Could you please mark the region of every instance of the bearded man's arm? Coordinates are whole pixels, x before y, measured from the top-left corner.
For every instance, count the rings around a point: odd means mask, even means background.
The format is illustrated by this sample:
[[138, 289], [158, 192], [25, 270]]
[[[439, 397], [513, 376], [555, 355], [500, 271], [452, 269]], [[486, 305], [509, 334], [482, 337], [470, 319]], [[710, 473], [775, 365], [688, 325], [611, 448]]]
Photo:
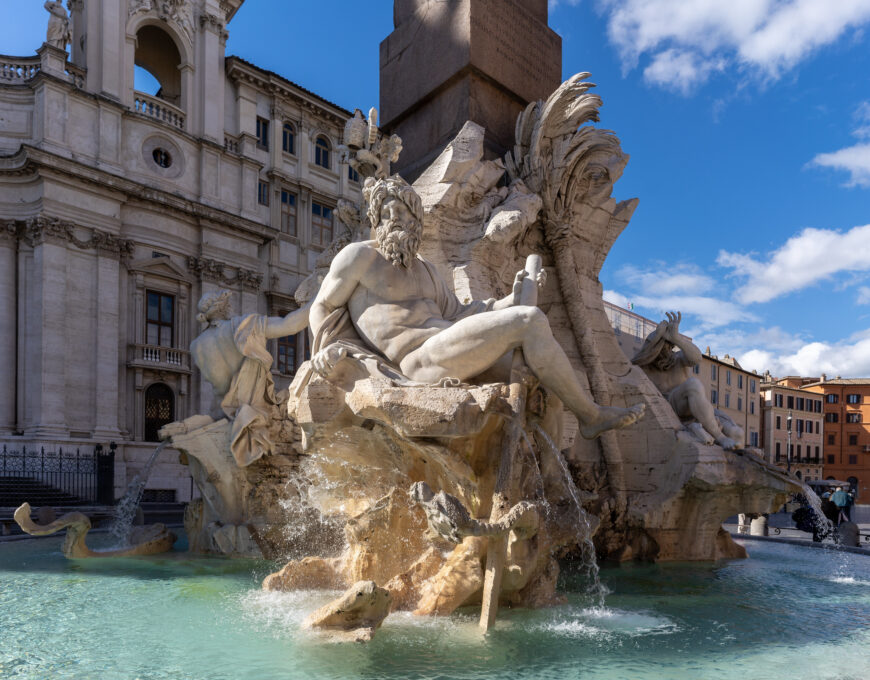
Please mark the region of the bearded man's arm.
[[330, 267], [311, 306], [308, 319], [312, 334], [316, 337], [323, 322], [329, 314], [340, 307], [346, 305], [359, 283], [362, 275], [369, 263], [371, 247], [361, 243], [352, 243], [345, 247], [337, 254]]

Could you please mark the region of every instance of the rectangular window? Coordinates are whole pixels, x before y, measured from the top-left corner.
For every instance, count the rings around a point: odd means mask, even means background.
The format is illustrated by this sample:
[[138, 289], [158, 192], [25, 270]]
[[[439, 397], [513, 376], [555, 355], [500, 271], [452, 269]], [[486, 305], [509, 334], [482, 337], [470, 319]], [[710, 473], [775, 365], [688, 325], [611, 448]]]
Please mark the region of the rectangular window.
[[743, 376], [742, 374], [738, 374], [737, 379], [738, 377], [738, 388], [743, 388]]
[[836, 394], [829, 394], [827, 395], [826, 396], [826, 402], [831, 404], [838, 403], [838, 395]]
[[731, 384], [731, 372], [730, 370], [726, 370], [726, 384], [730, 386]]
[[313, 244], [323, 246], [327, 245], [332, 241], [333, 235], [333, 209], [312, 201], [312, 233], [311, 238]]
[[822, 401], [820, 400], [815, 400], [814, 403], [815, 407], [814, 412], [817, 413], [822, 413]]
[[861, 396], [858, 394], [846, 394], [846, 404], [861, 404]]
[[726, 393], [725, 396], [725, 408], [730, 408], [730, 393]]
[[846, 413], [846, 423], [861, 423], [861, 413]]
[[277, 342], [277, 371], [283, 375], [290, 376], [295, 375], [296, 367], [296, 346], [297, 335], [278, 337]]
[[712, 380], [716, 380], [717, 376], [717, 367], [714, 363], [712, 366], [711, 364], [711, 378]]
[[774, 403], [776, 407], [782, 408], [783, 406], [783, 395], [781, 394], [775, 394], [774, 397]]
[[799, 410], [805, 410], [804, 407], [804, 398], [800, 397], [799, 396], [796, 400], [796, 409]]
[[260, 205], [269, 206], [269, 183], [262, 181], [258, 181], [258, 202]]
[[750, 410], [750, 414], [755, 414], [755, 402], [754, 400], [750, 400], [749, 404]]
[[815, 446], [815, 458], [817, 462], [820, 456], [820, 451], [819, 446]]
[[269, 121], [261, 117], [257, 117], [256, 122], [256, 128], [257, 146], [268, 151], [269, 145]]
[[711, 390], [711, 403], [714, 404], [718, 404], [718, 395], [717, 390], [713, 389], [715, 390]]
[[794, 409], [794, 397], [790, 395], [789, 394], [786, 401], [788, 410], [789, 409]]
[[759, 437], [758, 432], [754, 431], [750, 432], [750, 445], [754, 447], [758, 447], [759, 443]]
[[284, 123], [282, 131], [282, 149], [284, 153], [295, 154], [295, 131], [292, 125], [288, 123]]
[[749, 387], [750, 393], [755, 393], [756, 389], [756, 383], [755, 379], [750, 379], [749, 382]]
[[174, 334], [174, 296], [162, 294], [157, 292], [147, 291], [146, 326], [146, 344], [167, 347], [172, 347]]
[[804, 430], [804, 421], [801, 419], [796, 419], [796, 429], [799, 437], [801, 436]]
[[776, 418], [776, 429], [781, 429], [781, 416], [777, 415]]
[[826, 413], [825, 416], [825, 422], [830, 423], [837, 423], [838, 421], [838, 414], [836, 413]]
[[854, 434], [850, 434], [852, 435], [849, 435], [849, 445], [852, 446], [856, 446], [858, 443], [858, 435]]
[[799, 443], [796, 448], [796, 453], [798, 462], [800, 460], [801, 452], [801, 446]]
[[359, 183], [360, 179], [358, 173], [352, 166], [348, 165], [348, 179], [353, 182]]
[[857, 455], [851, 454], [848, 457], [848, 463], [851, 465], [856, 465], [857, 463]]
[[291, 236], [297, 236], [296, 203], [296, 195], [286, 190], [281, 190], [281, 231]]
[[695, 374], [699, 374], [700, 372], [700, 366], [699, 364], [695, 364], [693, 367], [693, 371]]
[[775, 446], [775, 460], [779, 462], [781, 455], [781, 443], [776, 441]]
[[827, 437], [827, 441], [828, 445], [835, 445], [835, 435], [830, 433]]
[[812, 434], [813, 432], [813, 421], [809, 420], [806, 421], [806, 430], [808, 434]]
[[835, 462], [835, 455], [831, 454], [830, 454], [828, 455], [827, 456], [827, 464], [834, 464]]
[[743, 409], [742, 397], [738, 396], [737, 401], [737, 410], [742, 411]]

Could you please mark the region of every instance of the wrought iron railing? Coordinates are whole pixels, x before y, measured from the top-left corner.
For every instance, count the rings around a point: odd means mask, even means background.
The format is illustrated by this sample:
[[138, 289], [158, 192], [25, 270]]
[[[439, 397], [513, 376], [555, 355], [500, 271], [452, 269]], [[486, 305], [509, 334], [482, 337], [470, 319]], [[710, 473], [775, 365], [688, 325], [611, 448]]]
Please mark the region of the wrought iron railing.
[[[77, 502], [107, 504], [114, 503], [114, 462], [116, 445], [113, 441], [107, 449], [98, 443], [92, 451], [85, 451], [59, 448], [55, 451], [48, 450], [43, 446], [22, 446], [20, 450], [10, 450], [4, 444], [0, 457], [0, 506], [17, 505], [26, 500], [43, 504], [71, 505]], [[32, 494], [40, 498], [19, 498], [23, 495]]]

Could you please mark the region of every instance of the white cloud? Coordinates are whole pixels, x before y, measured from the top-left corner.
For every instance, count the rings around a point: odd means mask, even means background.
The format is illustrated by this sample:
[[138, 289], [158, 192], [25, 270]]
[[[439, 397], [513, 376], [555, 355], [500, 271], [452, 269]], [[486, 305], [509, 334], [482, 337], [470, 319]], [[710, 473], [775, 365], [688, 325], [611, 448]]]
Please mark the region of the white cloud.
[[785, 294], [808, 287], [837, 273], [870, 270], [870, 225], [863, 225], [845, 232], [809, 228], [790, 238], [783, 246], [769, 254], [767, 260], [761, 260], [752, 254], [731, 253], [726, 251], [720, 251], [717, 262], [720, 266], [732, 268], [734, 276], [745, 277], [745, 281], [735, 292], [735, 299], [742, 304], [767, 302]]
[[794, 375], [817, 376], [824, 372], [831, 377], [839, 375], [853, 378], [870, 376], [870, 338], [865, 332], [856, 337], [833, 343], [823, 342], [808, 342], [793, 352], [782, 354], [770, 349], [753, 349], [737, 356], [738, 360], [744, 368], [761, 372], [768, 369], [774, 376]]
[[701, 271], [697, 266], [690, 264], [669, 265], [663, 262], [658, 262], [655, 269], [641, 269], [632, 265], [627, 265], [621, 268], [616, 274], [618, 278], [642, 294], [653, 296], [670, 295], [682, 293], [698, 294], [709, 291], [714, 285], [713, 279]]
[[581, 0], [548, 0], [548, 6], [550, 11], [554, 10], [561, 4], [566, 4], [571, 6], [575, 6], [579, 4]]
[[864, 286], [858, 287], [858, 296], [855, 304], [861, 305], [865, 305], [870, 304], [870, 287]]
[[634, 0], [598, 0], [607, 17], [609, 38], [619, 51], [626, 69], [634, 68], [645, 53], [651, 57], [651, 63], [644, 71], [645, 78], [651, 83], [687, 92], [706, 80], [716, 71], [741, 67], [767, 78], [775, 79], [820, 48], [836, 41], [849, 30], [856, 30], [870, 21], [870, 3], [866, 0], [838, 0], [832, 3], [816, 0]]
[[870, 143], [866, 143], [844, 148], [834, 152], [818, 154], [811, 163], [818, 166], [842, 170], [850, 173], [850, 178], [846, 185], [853, 186], [870, 187]]
[[627, 309], [630, 301], [627, 297], [613, 290], [604, 290], [602, 296], [604, 300], [620, 307]]

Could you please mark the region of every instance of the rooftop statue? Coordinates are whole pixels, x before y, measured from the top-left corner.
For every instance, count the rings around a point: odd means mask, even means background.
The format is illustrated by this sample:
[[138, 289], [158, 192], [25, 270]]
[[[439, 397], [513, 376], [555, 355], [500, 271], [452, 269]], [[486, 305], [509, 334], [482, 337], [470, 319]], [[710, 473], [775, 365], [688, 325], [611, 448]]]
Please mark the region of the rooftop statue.
[[47, 28], [46, 43], [65, 51], [67, 45], [70, 41], [70, 37], [69, 20], [65, 9], [62, 2], [53, 0], [48, 0], [44, 3], [44, 7], [50, 14], [50, 16]]
[[[553, 336], [546, 315], [535, 306], [514, 305], [513, 293], [502, 299], [461, 303], [432, 264], [417, 255], [422, 233], [423, 208], [419, 196], [403, 179], [396, 177], [367, 181], [364, 191], [375, 240], [347, 245], [336, 257], [312, 305], [310, 321], [314, 337], [313, 370], [328, 378], [339, 361], [349, 354], [376, 352], [408, 380], [429, 385], [447, 380], [468, 381], [493, 368], [508, 376], [511, 349], [522, 348], [526, 363], [536, 377], [577, 416], [583, 437], [594, 438], [605, 430], [627, 427], [643, 416], [643, 403], [627, 408], [598, 406], [581, 386], [565, 354]], [[521, 286], [525, 271], [518, 272], [514, 285]], [[537, 284], [544, 285], [543, 273]]]
[[701, 362], [701, 351], [686, 337], [678, 332], [682, 314], [669, 312], [666, 317], [646, 339], [641, 349], [631, 361], [640, 366], [667, 400], [679, 418], [693, 420], [704, 429], [698, 433], [698, 428], [689, 426], [704, 443], [716, 443], [726, 450], [742, 447], [743, 431], [724, 414], [718, 417], [700, 381], [691, 374], [692, 368]]

